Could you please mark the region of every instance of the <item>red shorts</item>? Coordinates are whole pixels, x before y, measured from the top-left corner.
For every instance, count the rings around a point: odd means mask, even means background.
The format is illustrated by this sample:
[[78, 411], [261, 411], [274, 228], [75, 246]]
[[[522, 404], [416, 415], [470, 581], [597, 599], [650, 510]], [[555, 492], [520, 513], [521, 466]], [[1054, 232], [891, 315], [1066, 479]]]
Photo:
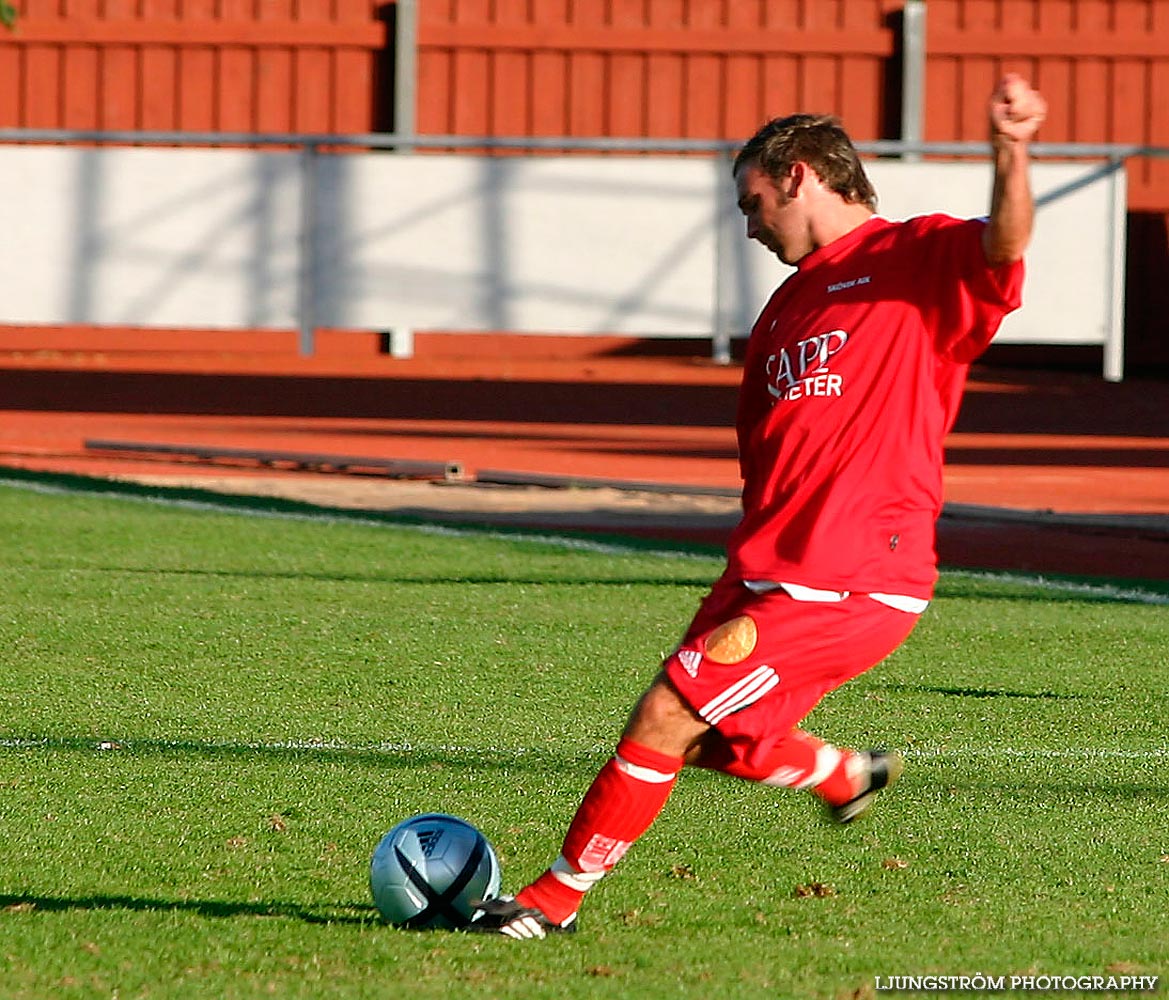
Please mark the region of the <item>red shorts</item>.
[[664, 671], [686, 702], [727, 740], [732, 755], [746, 763], [766, 757], [816, 705], [825, 694], [880, 662], [902, 643], [915, 626], [919, 616], [895, 609], [859, 594], [834, 603], [796, 601], [780, 589], [757, 595], [739, 581], [720, 579], [702, 603], [679, 648], [665, 660]]

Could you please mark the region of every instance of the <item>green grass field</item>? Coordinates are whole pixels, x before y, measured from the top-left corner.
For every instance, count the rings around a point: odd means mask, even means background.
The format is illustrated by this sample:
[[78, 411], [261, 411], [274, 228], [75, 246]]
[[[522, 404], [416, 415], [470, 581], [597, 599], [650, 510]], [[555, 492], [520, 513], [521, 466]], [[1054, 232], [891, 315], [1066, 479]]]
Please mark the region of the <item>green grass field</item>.
[[1161, 975], [1169, 972], [1169, 777], [1169, 607], [1165, 587], [1129, 590], [949, 573], [915, 635], [887, 662], [824, 701], [808, 727], [839, 744], [898, 746], [909, 760], [901, 785], [854, 827], [827, 827], [808, 796], [687, 771], [657, 824], [585, 903], [578, 935], [526, 943], [456, 933], [399, 931], [378, 922], [367, 892], [368, 856], [385, 829], [417, 811], [450, 811], [476, 822], [498, 849], [507, 888], [516, 889], [551, 861], [580, 795], [609, 753], [625, 715], [721, 566], [717, 555], [575, 545], [519, 535], [427, 530], [287, 505], [198, 504], [194, 495], [101, 494], [94, 483], [11, 473], [0, 486], [0, 700], [0, 998], [269, 997], [829, 998], [882, 996], [877, 977], [941, 974]]

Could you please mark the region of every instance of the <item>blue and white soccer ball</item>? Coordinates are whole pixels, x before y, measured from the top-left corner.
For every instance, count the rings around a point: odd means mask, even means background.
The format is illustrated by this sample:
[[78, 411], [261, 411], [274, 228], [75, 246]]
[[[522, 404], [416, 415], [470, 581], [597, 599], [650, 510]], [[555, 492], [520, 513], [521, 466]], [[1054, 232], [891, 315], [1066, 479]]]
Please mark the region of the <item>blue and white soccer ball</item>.
[[372, 856], [370, 870], [370, 887], [375, 905], [384, 918], [397, 926], [416, 929], [458, 929], [470, 923], [475, 911], [473, 903], [495, 897], [500, 889], [501, 869], [495, 852], [483, 834], [468, 822], [447, 814], [429, 813], [415, 816], [396, 825], [381, 839]]

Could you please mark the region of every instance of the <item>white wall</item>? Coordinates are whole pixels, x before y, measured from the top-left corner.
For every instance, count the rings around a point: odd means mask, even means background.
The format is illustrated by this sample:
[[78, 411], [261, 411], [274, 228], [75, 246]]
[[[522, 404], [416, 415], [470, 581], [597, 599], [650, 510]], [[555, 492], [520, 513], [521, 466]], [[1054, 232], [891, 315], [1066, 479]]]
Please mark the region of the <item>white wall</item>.
[[523, 330], [572, 333], [709, 336], [713, 298], [715, 172], [711, 161], [650, 158], [479, 158], [374, 154], [323, 159], [317, 180], [320, 231], [317, 309], [325, 325], [378, 328]]
[[[745, 240], [725, 159], [651, 156], [479, 157], [382, 153], [319, 155], [307, 189], [299, 153], [197, 148], [88, 148], [0, 145], [0, 173], [5, 189], [5, 265], [0, 271], [0, 323], [82, 323], [177, 327], [437, 329], [710, 337], [715, 329], [742, 336], [770, 291], [788, 271], [764, 249]], [[1097, 163], [1036, 164], [1033, 178], [1041, 207], [1023, 309], [1005, 322], [999, 340], [1107, 345], [1119, 378], [1124, 238], [1124, 173]], [[868, 164], [885, 215], [894, 219], [937, 209], [964, 216], [985, 213], [991, 171], [986, 163], [905, 163], [882, 159]], [[312, 191], [311, 260], [303, 257], [302, 194]]]
[[0, 174], [7, 192], [3, 211], [6, 265], [0, 272], [0, 321], [11, 323], [83, 323], [178, 327], [295, 327], [300, 183], [296, 155], [208, 149], [83, 149], [29, 146], [0, 146]]

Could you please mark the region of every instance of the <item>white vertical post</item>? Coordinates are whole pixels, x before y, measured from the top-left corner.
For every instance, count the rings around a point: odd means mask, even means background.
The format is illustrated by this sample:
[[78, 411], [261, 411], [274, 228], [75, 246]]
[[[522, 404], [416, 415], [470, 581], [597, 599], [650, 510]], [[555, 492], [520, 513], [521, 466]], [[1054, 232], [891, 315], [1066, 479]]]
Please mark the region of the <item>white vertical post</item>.
[[1111, 224], [1107, 227], [1111, 244], [1108, 301], [1109, 311], [1108, 328], [1105, 332], [1103, 360], [1103, 376], [1106, 381], [1119, 382], [1124, 379], [1124, 321], [1126, 250], [1121, 234], [1128, 230], [1124, 222], [1127, 210], [1127, 178], [1124, 160], [1118, 158], [1111, 161], [1110, 188], [1112, 197], [1111, 212]]
[[[903, 29], [902, 46], [903, 54], [902, 77], [902, 142], [919, 145], [923, 142], [924, 126], [926, 42], [926, 0], [906, 0], [903, 12]], [[921, 158], [920, 152], [903, 153], [902, 159], [907, 162], [918, 162]]]
[[318, 148], [309, 142], [302, 147], [300, 156], [301, 176], [299, 256], [298, 269], [297, 314], [299, 333], [298, 341], [299, 353], [303, 356], [313, 356], [315, 349], [316, 315], [316, 263], [315, 238], [316, 216], [316, 163]]
[[387, 330], [388, 350], [391, 357], [402, 359], [412, 358], [414, 354], [414, 329], [404, 326], [395, 326]]
[[718, 364], [729, 364], [731, 360], [731, 334], [729, 318], [730, 306], [728, 299], [728, 276], [725, 272], [729, 266], [728, 239], [728, 213], [727, 194], [732, 154], [717, 154], [712, 161], [716, 172], [713, 188], [715, 202], [713, 215], [714, 229], [714, 272], [712, 334], [712, 360]]
[[[395, 99], [394, 116], [394, 130], [396, 134], [412, 137], [416, 134], [417, 69], [417, 0], [396, 0], [394, 49], [395, 59], [394, 88]], [[409, 152], [413, 149], [409, 143], [398, 147], [399, 151]]]

